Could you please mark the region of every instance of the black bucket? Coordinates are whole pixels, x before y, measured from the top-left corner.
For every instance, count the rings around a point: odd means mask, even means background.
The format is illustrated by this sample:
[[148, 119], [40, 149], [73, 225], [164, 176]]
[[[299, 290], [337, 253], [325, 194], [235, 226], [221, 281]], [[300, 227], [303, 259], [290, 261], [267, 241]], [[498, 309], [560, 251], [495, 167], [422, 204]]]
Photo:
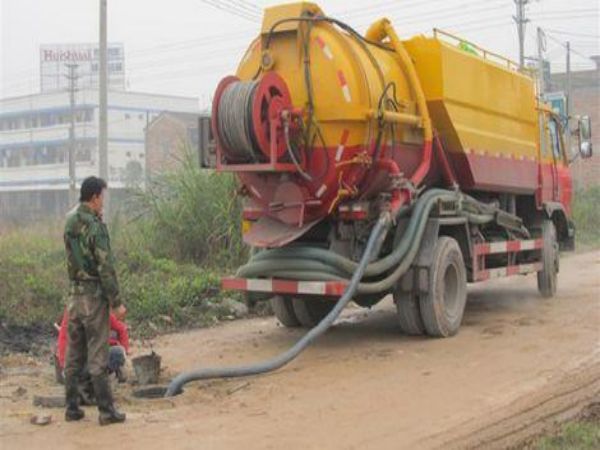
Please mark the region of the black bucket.
[[140, 356], [132, 359], [132, 363], [137, 380], [140, 385], [157, 384], [159, 378], [161, 362], [161, 357], [153, 351], [151, 354]]

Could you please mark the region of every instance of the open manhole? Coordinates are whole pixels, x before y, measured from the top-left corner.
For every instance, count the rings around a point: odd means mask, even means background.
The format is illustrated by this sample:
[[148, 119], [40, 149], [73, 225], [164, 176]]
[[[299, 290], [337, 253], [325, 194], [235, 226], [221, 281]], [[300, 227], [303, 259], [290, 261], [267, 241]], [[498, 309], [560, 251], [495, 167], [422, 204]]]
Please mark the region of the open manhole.
[[[167, 390], [167, 386], [150, 386], [146, 387], [140, 388], [133, 391], [133, 395], [135, 398], [148, 399], [158, 399], [163, 398]], [[174, 395], [180, 395], [184, 391], [181, 390]]]

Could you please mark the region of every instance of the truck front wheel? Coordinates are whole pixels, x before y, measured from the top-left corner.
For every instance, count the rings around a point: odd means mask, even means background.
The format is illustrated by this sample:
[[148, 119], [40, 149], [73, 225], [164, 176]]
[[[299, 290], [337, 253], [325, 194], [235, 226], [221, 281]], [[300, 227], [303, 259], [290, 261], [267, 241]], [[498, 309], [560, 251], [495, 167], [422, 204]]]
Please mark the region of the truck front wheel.
[[434, 250], [432, 263], [429, 269], [428, 292], [420, 295], [419, 299], [422, 321], [428, 335], [436, 337], [448, 337], [456, 334], [460, 326], [465, 308], [467, 295], [466, 278], [466, 271], [462, 254], [459, 245], [455, 239], [445, 236], [438, 237]]
[[543, 241], [542, 254], [542, 270], [537, 273], [538, 289], [541, 295], [546, 298], [554, 297], [557, 287], [557, 276], [559, 265], [559, 255], [556, 228], [554, 224], [551, 220], [544, 220], [542, 223], [542, 237]]

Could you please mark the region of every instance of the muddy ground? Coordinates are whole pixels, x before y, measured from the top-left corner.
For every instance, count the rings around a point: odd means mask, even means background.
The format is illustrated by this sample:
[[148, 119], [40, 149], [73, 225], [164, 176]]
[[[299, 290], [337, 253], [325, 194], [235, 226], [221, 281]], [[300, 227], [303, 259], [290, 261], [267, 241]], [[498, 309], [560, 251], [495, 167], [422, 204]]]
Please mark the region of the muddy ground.
[[[115, 389], [118, 402], [129, 418], [125, 425], [99, 428], [95, 409], [86, 407], [86, 418], [81, 423], [65, 423], [60, 409], [42, 409], [32, 406], [33, 395], [60, 395], [61, 389], [54, 384], [52, 368], [43, 358], [14, 354], [0, 358], [0, 449], [82, 449], [115, 446], [126, 449], [220, 449], [231, 448], [262, 449], [290, 449], [509, 448], [580, 413], [585, 406], [600, 401], [600, 250], [562, 258], [558, 297], [547, 301], [538, 296], [534, 276], [508, 278], [471, 287], [464, 322], [459, 335], [450, 339], [410, 338], [399, 334], [390, 298], [371, 310], [349, 309], [328, 333], [289, 366], [266, 376], [188, 385], [182, 395], [172, 399], [144, 400], [131, 398], [132, 385], [120, 385]], [[163, 356], [163, 382], [185, 368], [257, 361], [281, 351], [296, 341], [303, 331], [281, 328], [272, 317], [226, 323], [214, 328], [164, 336], [153, 342], [153, 349]], [[52, 422], [44, 427], [29, 424], [31, 414], [52, 415]], [[138, 355], [149, 350], [149, 343], [136, 349]]]

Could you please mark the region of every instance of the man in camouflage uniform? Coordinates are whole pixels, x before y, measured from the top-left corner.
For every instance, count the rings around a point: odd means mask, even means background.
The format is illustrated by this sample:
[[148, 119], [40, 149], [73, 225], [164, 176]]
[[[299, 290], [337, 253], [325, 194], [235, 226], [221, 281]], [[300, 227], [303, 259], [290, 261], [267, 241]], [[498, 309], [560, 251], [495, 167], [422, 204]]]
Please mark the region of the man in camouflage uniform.
[[120, 413], [114, 408], [111, 388], [107, 373], [109, 349], [108, 343], [109, 333], [109, 316], [110, 308], [122, 314], [126, 311], [119, 298], [119, 290], [107, 227], [102, 221], [102, 212], [104, 195], [107, 185], [101, 178], [87, 177], [81, 185], [80, 205], [68, 213], [64, 234], [70, 289], [68, 305], [68, 343], [65, 366], [66, 406], [65, 417], [67, 421], [79, 420], [84, 417], [84, 411], [79, 408], [79, 394], [78, 385], [81, 373], [86, 363], [90, 374], [99, 411], [99, 423], [103, 425], [125, 422], [125, 414]]

